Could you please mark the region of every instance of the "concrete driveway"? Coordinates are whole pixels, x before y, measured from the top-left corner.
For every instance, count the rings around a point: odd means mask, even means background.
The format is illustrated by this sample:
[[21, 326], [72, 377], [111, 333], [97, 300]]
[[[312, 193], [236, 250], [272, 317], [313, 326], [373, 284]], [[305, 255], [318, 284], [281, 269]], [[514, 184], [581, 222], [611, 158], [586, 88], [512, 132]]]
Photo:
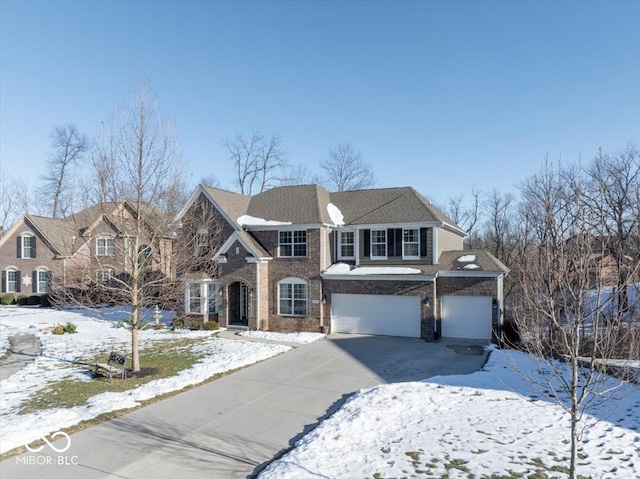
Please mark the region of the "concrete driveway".
[[57, 453], [46, 445], [40, 453], [26, 453], [0, 462], [0, 475], [3, 479], [52, 478], [77, 479], [106, 478], [241, 478], [254, 476], [276, 455], [286, 451], [300, 437], [341, 406], [348, 396], [360, 389], [380, 384], [424, 379], [433, 375], [470, 373], [481, 368], [487, 356], [472, 342], [453, 340], [430, 343], [418, 339], [351, 335], [332, 335], [327, 339], [303, 346], [210, 383], [193, 389], [72, 435], [69, 450]]

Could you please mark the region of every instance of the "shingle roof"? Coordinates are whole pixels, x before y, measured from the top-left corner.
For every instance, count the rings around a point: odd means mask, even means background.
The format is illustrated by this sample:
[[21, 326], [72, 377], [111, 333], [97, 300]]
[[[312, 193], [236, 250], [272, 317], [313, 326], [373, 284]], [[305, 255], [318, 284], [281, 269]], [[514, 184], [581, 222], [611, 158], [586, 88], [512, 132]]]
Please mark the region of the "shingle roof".
[[288, 222], [295, 224], [332, 224], [327, 208], [329, 201], [329, 193], [318, 185], [299, 185], [292, 186], [277, 187], [266, 191], [252, 197], [249, 204], [246, 214], [258, 218], [275, 221]]
[[238, 218], [246, 214], [246, 213], [251, 197], [225, 190], [202, 185], [207, 194], [217, 203], [220, 208], [229, 218], [239, 230], [241, 228], [237, 223]]
[[464, 251], [446, 251], [441, 253], [437, 266], [439, 270], [449, 271], [478, 272], [509, 272], [509, 268], [489, 252], [485, 250], [466, 250]]
[[411, 187], [391, 188], [363, 190], [331, 193], [330, 199], [343, 213], [345, 223], [354, 225], [369, 224], [402, 223], [415, 222], [442, 222], [457, 228], [454, 222], [434, 205]]

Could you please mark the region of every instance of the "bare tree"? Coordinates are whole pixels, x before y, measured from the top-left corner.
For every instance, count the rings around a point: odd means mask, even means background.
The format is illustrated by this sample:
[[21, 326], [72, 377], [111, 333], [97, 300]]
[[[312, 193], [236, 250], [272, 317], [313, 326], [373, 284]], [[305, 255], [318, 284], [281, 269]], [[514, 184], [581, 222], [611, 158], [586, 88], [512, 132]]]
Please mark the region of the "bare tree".
[[0, 237], [17, 221], [20, 216], [27, 213], [29, 209], [29, 205], [28, 188], [25, 182], [14, 178], [8, 174], [3, 172], [0, 176]]
[[228, 151], [230, 160], [234, 166], [236, 174], [235, 182], [242, 194], [250, 195], [259, 193], [273, 186], [277, 183], [278, 172], [287, 166], [286, 153], [283, 146], [282, 138], [277, 133], [266, 136], [260, 131], [253, 129], [250, 135], [238, 134], [232, 139], [224, 140], [222, 144]]
[[203, 176], [200, 180], [200, 184], [202, 184], [209, 187], [218, 188], [220, 187], [220, 182], [217, 177], [213, 174], [208, 174], [210, 175]]
[[46, 162], [46, 173], [40, 176], [39, 202], [46, 210], [46, 214], [54, 218], [60, 218], [66, 216], [74, 207], [75, 195], [74, 168], [91, 148], [91, 142], [85, 134], [81, 133], [75, 124], [69, 122], [68, 124], [55, 126], [51, 136], [52, 141], [51, 146], [52, 150]]
[[310, 171], [304, 164], [298, 163], [299, 164], [290, 165], [286, 170], [281, 178], [279, 178], [279, 185], [284, 186], [302, 185], [304, 184], [321, 183], [321, 180], [317, 174]]
[[322, 185], [329, 191], [346, 191], [370, 188], [375, 185], [376, 181], [374, 175], [372, 165], [364, 161], [362, 153], [355, 150], [350, 143], [340, 143], [335, 147], [329, 149], [328, 158], [320, 163], [320, 167], [323, 172], [324, 179], [322, 181]]
[[469, 194], [469, 199], [464, 195], [449, 196], [447, 203], [441, 208], [451, 219], [465, 231], [469, 234], [465, 240], [466, 246], [471, 249], [482, 247], [482, 238], [476, 227], [480, 219], [480, 206], [483, 193], [474, 187]]
[[[587, 205], [583, 198], [589, 186], [580, 168], [554, 168], [548, 163], [542, 172], [526, 181], [521, 188], [523, 202], [521, 223], [526, 234], [526, 250], [519, 258], [522, 263], [519, 269], [520, 290], [512, 309], [522, 340], [522, 348], [540, 362], [539, 376], [528, 379], [566, 411], [570, 418], [570, 455], [569, 476], [576, 479], [578, 467], [578, 448], [584, 429], [590, 426], [584, 416], [594, 405], [614, 398], [616, 389], [625, 381], [615, 381], [604, 372], [610, 359], [627, 360], [638, 357], [637, 329], [635, 325], [606, 322], [611, 299], [606, 294], [605, 272], [601, 260], [603, 242], [594, 241], [594, 225], [598, 218]], [[631, 275], [624, 280], [631, 281]]]
[[167, 291], [174, 286], [171, 274], [174, 258], [172, 251], [173, 232], [170, 221], [184, 197], [184, 186], [181, 154], [176, 135], [147, 83], [143, 81], [138, 90], [132, 92], [128, 101], [122, 104], [117, 112], [104, 122], [92, 163], [93, 169], [91, 177], [96, 188], [87, 191], [87, 197], [104, 208], [103, 216], [107, 237], [98, 245], [104, 249], [93, 256], [90, 266], [80, 265], [72, 272], [79, 284], [97, 291], [97, 295], [129, 306], [132, 338], [131, 354], [133, 372], [140, 371], [138, 335], [142, 322], [144, 308], [162, 301], [158, 293], [163, 292], [162, 300], [166, 300]]

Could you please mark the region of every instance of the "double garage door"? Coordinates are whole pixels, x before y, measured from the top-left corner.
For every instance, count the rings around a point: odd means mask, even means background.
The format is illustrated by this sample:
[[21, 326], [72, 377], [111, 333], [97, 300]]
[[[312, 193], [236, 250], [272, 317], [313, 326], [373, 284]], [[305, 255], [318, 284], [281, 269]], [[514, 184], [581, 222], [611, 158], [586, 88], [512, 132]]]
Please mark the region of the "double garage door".
[[354, 333], [376, 335], [415, 337], [420, 337], [420, 297], [412, 296], [370, 295], [348, 294], [333, 294], [331, 298], [332, 326], [332, 333]]
[[[421, 328], [420, 313], [420, 298], [416, 296], [333, 294], [331, 298], [332, 324], [332, 332], [412, 337], [420, 337]], [[442, 338], [455, 338], [492, 339], [492, 298], [487, 296], [452, 296], [441, 297]]]

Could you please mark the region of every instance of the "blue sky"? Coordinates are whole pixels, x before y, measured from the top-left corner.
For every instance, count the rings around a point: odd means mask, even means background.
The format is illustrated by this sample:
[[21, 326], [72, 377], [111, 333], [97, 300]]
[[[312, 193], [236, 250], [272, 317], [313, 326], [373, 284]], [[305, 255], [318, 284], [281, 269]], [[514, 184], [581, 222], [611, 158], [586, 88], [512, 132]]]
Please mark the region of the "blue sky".
[[547, 154], [551, 160], [591, 159], [600, 147], [612, 153], [640, 139], [640, 2], [337, 2], [198, 2], [0, 1], [0, 166], [3, 171], [35, 181], [44, 163], [54, 125], [73, 122], [91, 136], [141, 79], [148, 78], [165, 111], [173, 118], [194, 183], [203, 176], [214, 173], [225, 187], [232, 188], [232, 170], [220, 141], [254, 128], [281, 134], [292, 163], [302, 163], [312, 169], [327, 156], [328, 147], [350, 141], [373, 166], [380, 186], [412, 186], [437, 202], [476, 188], [510, 191], [515, 184], [538, 171]]

